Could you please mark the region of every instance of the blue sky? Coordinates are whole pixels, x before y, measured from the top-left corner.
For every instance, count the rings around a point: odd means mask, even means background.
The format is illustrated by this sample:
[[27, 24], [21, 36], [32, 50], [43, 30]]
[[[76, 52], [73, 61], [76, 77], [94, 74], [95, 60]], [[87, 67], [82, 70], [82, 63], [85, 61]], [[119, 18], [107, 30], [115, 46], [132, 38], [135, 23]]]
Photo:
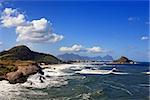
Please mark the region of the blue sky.
[[[79, 1], [74, 2], [60, 1], [53, 2], [51, 1], [41, 1], [37, 2], [33, 1], [14, 1], [10, 2], [1, 2], [1, 15], [4, 17], [3, 13], [6, 8], [11, 8], [11, 10], [16, 9], [17, 14], [19, 13], [23, 15], [25, 20], [24, 23], [30, 22], [31, 24], [34, 20], [39, 20], [44, 23], [44, 22], [49, 24], [46, 28], [46, 33], [39, 33], [39, 35], [44, 34], [44, 36], [48, 36], [49, 41], [54, 37], [53, 42], [42, 41], [43, 39], [37, 37], [35, 42], [35, 37], [30, 38], [36, 34], [29, 34], [21, 35], [23, 34], [22, 30], [17, 33], [16, 32], [18, 25], [21, 26], [20, 24], [16, 24], [16, 26], [8, 27], [8, 23], [6, 26], [6, 21], [2, 21], [5, 20], [1, 18], [0, 39], [1, 44], [0, 47], [0, 51], [7, 49], [14, 46], [18, 44], [25, 44], [32, 48], [32, 50], [37, 50], [35, 51], [50, 53], [56, 55], [61, 54], [67, 52], [71, 52], [89, 56], [99, 56], [97, 55], [103, 56], [107, 54], [112, 55], [115, 59], [123, 55], [128, 57], [131, 59], [141, 61], [148, 61], [149, 51], [148, 45], [149, 37], [149, 5], [148, 1], [121, 1], [123, 2], [115, 1], [97, 1], [93, 2]], [[50, 36], [48, 34], [47, 27], [51, 27], [53, 31]], [[24, 39], [24, 38], [29, 35], [28, 39]], [[53, 33], [57, 34], [56, 37]], [[42, 17], [44, 19], [41, 21]], [[19, 42], [16, 40], [19, 39]], [[38, 22], [34, 22], [37, 24]]]

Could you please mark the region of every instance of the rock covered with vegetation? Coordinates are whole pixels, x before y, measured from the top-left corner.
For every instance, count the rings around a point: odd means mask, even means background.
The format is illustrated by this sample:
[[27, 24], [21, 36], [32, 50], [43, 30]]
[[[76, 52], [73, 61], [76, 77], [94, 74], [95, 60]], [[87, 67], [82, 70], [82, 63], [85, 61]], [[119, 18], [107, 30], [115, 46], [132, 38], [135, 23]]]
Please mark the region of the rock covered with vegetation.
[[49, 54], [41, 53], [33, 51], [30, 50], [27, 46], [21, 45], [19, 46], [14, 47], [9, 50], [1, 52], [0, 53], [0, 60], [17, 60], [28, 61], [26, 60], [34, 61], [38, 63], [54, 64], [61, 63], [61, 60], [60, 60], [54, 56]]
[[121, 56], [118, 60], [114, 60], [113, 63], [116, 64], [134, 64], [135, 62], [131, 60], [130, 60], [126, 57], [125, 56]]
[[31, 75], [36, 73], [40, 73], [43, 74], [41, 67], [39, 65], [40, 63], [51, 64], [56, 64], [61, 63], [61, 60], [57, 59], [55, 56], [48, 54], [41, 53], [33, 51], [32, 51], [27, 47], [23, 45], [19, 46], [18, 46], [11, 48], [12, 49], [6, 51], [0, 52], [0, 80], [7, 80], [11, 83], [21, 83], [26, 82], [26, 81], [30, 74]]

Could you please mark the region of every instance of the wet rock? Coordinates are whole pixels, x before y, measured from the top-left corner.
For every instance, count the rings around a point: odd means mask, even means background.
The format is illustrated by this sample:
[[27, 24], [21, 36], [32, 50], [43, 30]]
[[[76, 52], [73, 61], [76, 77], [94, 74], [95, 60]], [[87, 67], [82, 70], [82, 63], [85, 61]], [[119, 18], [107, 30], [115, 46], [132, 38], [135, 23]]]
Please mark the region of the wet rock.
[[36, 65], [29, 65], [27, 66], [18, 66], [18, 70], [14, 72], [11, 72], [6, 74], [6, 78], [9, 82], [13, 84], [16, 83], [23, 83], [27, 81], [27, 79], [29, 76], [30, 75], [40, 72], [38, 73], [42, 73], [42, 71], [40, 67]]

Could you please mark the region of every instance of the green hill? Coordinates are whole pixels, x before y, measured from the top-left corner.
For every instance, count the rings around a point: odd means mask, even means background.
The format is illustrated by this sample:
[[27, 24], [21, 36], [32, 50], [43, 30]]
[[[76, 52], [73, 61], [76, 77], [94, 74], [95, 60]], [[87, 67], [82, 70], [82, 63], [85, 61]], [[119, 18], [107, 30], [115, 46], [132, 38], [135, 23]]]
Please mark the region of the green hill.
[[61, 60], [60, 60], [54, 56], [49, 54], [41, 53], [33, 51], [31, 51], [28, 47], [24, 45], [19, 45], [21, 46], [17, 46], [12, 48], [11, 49], [6, 51], [0, 52], [0, 60], [16, 60], [27, 61], [29, 60], [34, 61], [38, 63], [54, 64], [61, 63]]

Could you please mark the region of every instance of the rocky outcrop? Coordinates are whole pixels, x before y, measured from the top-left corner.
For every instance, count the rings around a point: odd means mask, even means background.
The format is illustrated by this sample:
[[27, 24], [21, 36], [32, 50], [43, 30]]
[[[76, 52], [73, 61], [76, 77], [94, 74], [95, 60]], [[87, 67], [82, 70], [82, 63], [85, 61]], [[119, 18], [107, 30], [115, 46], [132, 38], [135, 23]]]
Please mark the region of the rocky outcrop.
[[[25, 61], [27, 62], [18, 61], [14, 62], [10, 61], [9, 62], [5, 63], [7, 62], [0, 64], [3, 66], [0, 66], [1, 69], [4, 70], [3, 73], [1, 71], [0, 80], [4, 80], [4, 79], [9, 81], [9, 82], [13, 84], [18, 83], [23, 83], [27, 81], [27, 78], [30, 77], [28, 76], [36, 73], [40, 73], [43, 74], [41, 67], [39, 66], [34, 62], [28, 61], [29, 62]], [[15, 70], [11, 70], [13, 69], [15, 68]], [[10, 65], [11, 67], [11, 68], [9, 67]]]
[[11, 83], [22, 83], [26, 81], [26, 77], [22, 75], [24, 74], [18, 70], [15, 72], [11, 72], [6, 74], [6, 79]]
[[135, 62], [131, 60], [130, 60], [126, 57], [125, 56], [121, 56], [118, 60], [113, 61], [113, 64], [135, 64]]
[[39, 66], [35, 65], [29, 65], [27, 66], [18, 66], [18, 70], [14, 72], [7, 73], [6, 75], [6, 79], [11, 83], [22, 83], [26, 82], [27, 79], [29, 75], [36, 74], [34, 73], [39, 73], [43, 74], [41, 68]]

